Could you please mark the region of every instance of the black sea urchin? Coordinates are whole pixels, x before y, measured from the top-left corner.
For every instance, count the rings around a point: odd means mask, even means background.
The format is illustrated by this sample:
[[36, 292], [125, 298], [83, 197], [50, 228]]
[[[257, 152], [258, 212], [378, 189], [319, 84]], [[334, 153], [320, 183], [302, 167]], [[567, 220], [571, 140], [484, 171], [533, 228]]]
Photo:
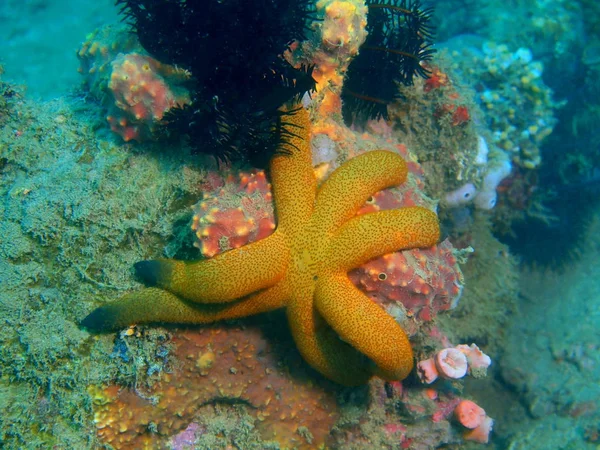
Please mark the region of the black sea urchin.
[[367, 22], [368, 37], [360, 48], [359, 53], [349, 66], [342, 91], [343, 114], [346, 124], [363, 123], [369, 119], [382, 117], [387, 118], [387, 106], [399, 97], [398, 84], [412, 85], [414, 76], [428, 77], [429, 73], [420, 63], [429, 60], [435, 51], [431, 46], [433, 31], [429, 23], [433, 10], [429, 8], [421, 9], [420, 1], [404, 0], [387, 0], [383, 1], [367, 0], [368, 11]]
[[192, 75], [192, 104], [184, 109], [174, 109], [166, 116], [163, 130], [165, 134], [182, 134], [187, 135], [194, 150], [215, 155], [221, 161], [236, 159], [247, 160], [258, 167], [264, 165], [275, 151], [283, 136], [279, 133], [281, 122], [284, 118], [278, 110], [282, 104], [297, 99], [315, 87], [311, 68], [294, 69], [282, 56], [293, 40], [304, 40], [308, 21], [316, 17], [311, 0], [116, 0], [145, 49], [161, 62], [179, 66], [190, 71]]

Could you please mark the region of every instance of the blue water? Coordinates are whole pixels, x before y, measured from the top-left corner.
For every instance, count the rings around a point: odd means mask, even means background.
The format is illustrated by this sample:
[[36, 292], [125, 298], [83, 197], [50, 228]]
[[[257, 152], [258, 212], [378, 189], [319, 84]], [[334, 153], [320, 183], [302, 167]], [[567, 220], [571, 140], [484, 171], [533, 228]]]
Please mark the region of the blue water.
[[[330, 448], [423, 448], [568, 449], [596, 449], [600, 444], [600, 158], [600, 6], [588, 1], [545, 0], [504, 2], [487, 0], [466, 6], [462, 1], [426, 2], [434, 8], [436, 63], [448, 75], [471, 115], [464, 124], [455, 116], [439, 119], [445, 100], [423, 94], [423, 79], [403, 89], [402, 101], [416, 106], [404, 115], [406, 122], [383, 131], [408, 144], [425, 169], [425, 193], [438, 201], [443, 233], [465, 258], [463, 295], [455, 311], [440, 312], [439, 325], [453, 344], [476, 342], [493, 360], [485, 378], [432, 384], [440, 398], [472, 398], [495, 421], [488, 445], [464, 441], [462, 428], [449, 412], [439, 421], [433, 418], [443, 407], [441, 400], [421, 400], [427, 392], [414, 375], [403, 385], [410, 397], [372, 380], [369, 388], [331, 388], [339, 410], [338, 425], [327, 437]], [[115, 115], [114, 102], [94, 92], [95, 75], [78, 73], [83, 64], [76, 54], [97, 27], [120, 24], [118, 9], [110, 0], [86, 2], [71, 0], [3, 0], [0, 4], [0, 426], [0, 448], [102, 448], [108, 441], [99, 430], [97, 412], [115, 400], [102, 393], [108, 385], [128, 390], [151, 404], [148, 393], [161, 397], [166, 377], [181, 368], [171, 346], [176, 330], [151, 326], [96, 335], [79, 326], [79, 321], [98, 306], [141, 286], [131, 270], [136, 261], [158, 257], [198, 259], [190, 230], [191, 208], [210, 187], [207, 171], [220, 168], [203, 156], [190, 155], [184, 141], [128, 141], [112, 131], [106, 116]], [[152, 448], [279, 448], [260, 433], [260, 421], [250, 400], [209, 401], [209, 407], [184, 416], [187, 426], [165, 431], [151, 421], [142, 432]], [[443, 200], [472, 180], [480, 194], [485, 191], [484, 176], [503, 161], [511, 169], [490, 190], [495, 193], [493, 208]], [[427, 325], [415, 336], [417, 359], [431, 356], [440, 345]], [[478, 161], [477, 150], [459, 147], [456, 142], [477, 142], [477, 135], [484, 137], [489, 148], [485, 162]], [[348, 155], [355, 142], [335, 145], [329, 139], [320, 150]], [[111, 443], [116, 448], [139, 448], [141, 440]], [[300, 430], [299, 448], [318, 448]], [[141, 417], [143, 409], [133, 401], [125, 406]], [[359, 0], [324, 3], [362, 7]], [[390, 435], [391, 424], [404, 431]], [[290, 358], [299, 358], [291, 343]], [[274, 353], [286, 360], [286, 350]], [[112, 37], [97, 38], [105, 45]]]

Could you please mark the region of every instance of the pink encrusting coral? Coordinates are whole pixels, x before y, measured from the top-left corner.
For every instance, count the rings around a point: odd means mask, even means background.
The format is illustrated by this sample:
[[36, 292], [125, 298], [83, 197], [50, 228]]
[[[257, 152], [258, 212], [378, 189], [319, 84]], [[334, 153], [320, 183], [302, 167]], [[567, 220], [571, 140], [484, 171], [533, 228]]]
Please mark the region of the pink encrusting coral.
[[242, 172], [236, 175], [230, 175], [224, 180], [213, 180], [217, 186], [213, 191], [204, 194], [202, 201], [194, 206], [194, 214], [191, 228], [195, 232], [197, 240], [194, 244], [205, 257], [211, 257], [218, 253], [243, 246], [266, 237], [272, 233], [275, 227], [271, 190], [264, 171], [260, 170], [255, 170], [248, 172]]
[[114, 103], [109, 108], [107, 119], [113, 131], [121, 136], [125, 141], [136, 140], [140, 141], [151, 138], [154, 127], [170, 109], [184, 106], [191, 103], [189, 92], [180, 85], [190, 77], [190, 73], [172, 66], [163, 64], [149, 56], [137, 53], [119, 54], [111, 64], [112, 68], [108, 89], [114, 98]]
[[470, 346], [466, 345], [459, 345], [455, 347], [466, 356], [469, 368], [469, 374], [476, 378], [484, 377], [487, 373], [487, 369], [491, 363], [491, 358], [480, 350], [476, 344], [471, 344]]
[[144, 52], [136, 38], [125, 28], [118, 26], [107, 26], [90, 33], [77, 54], [80, 61], [79, 72], [83, 75], [85, 83], [91, 94], [103, 103], [108, 112], [106, 118], [112, 130], [123, 138], [126, 142], [132, 140], [142, 141], [154, 138], [153, 134], [156, 127], [170, 109], [187, 105], [191, 103], [189, 91], [182, 85], [190, 79], [190, 73], [177, 67], [161, 63]]

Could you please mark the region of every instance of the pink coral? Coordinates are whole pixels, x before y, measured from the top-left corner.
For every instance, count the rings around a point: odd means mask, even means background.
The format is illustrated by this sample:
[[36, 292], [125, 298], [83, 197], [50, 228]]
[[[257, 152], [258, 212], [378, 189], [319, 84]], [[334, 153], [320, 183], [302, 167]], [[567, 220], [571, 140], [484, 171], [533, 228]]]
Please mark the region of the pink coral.
[[200, 249], [204, 257], [211, 257], [223, 251], [243, 246], [251, 242], [265, 238], [273, 232], [275, 225], [270, 186], [263, 170], [255, 170], [250, 172], [243, 172], [236, 176], [230, 175], [221, 183], [215, 183], [221, 187], [205, 194], [203, 199], [194, 208], [194, 214], [191, 229], [196, 232], [197, 241], [193, 244]]
[[179, 85], [190, 77], [189, 73], [171, 66], [163, 64], [149, 56], [136, 53], [119, 54], [111, 64], [112, 70], [108, 87], [114, 98], [114, 104], [110, 107], [107, 119], [113, 131], [121, 136], [125, 141], [150, 139], [155, 126], [170, 109], [183, 106], [191, 103], [188, 91]]
[[475, 429], [483, 423], [486, 416], [485, 410], [479, 406], [474, 402], [470, 400], [463, 400], [455, 407], [454, 414], [459, 423], [466, 428], [471, 429]]
[[492, 430], [494, 422], [490, 417], [486, 416], [483, 420], [481, 424], [472, 430], [468, 430], [463, 433], [463, 438], [466, 440], [486, 444], [489, 442], [489, 436]]
[[107, 26], [90, 33], [77, 54], [80, 61], [79, 72], [83, 75], [85, 83], [92, 95], [102, 102], [108, 111], [107, 120], [112, 130], [126, 141], [151, 139], [155, 128], [168, 110], [191, 103], [189, 93], [182, 84], [190, 78], [190, 73], [170, 65], [163, 64], [146, 54], [133, 34], [121, 26]]
[[431, 384], [439, 377], [439, 373], [436, 366], [433, 357], [425, 360], [418, 362], [417, 367], [417, 372], [419, 379], [423, 382], [427, 384]]
[[491, 363], [491, 358], [480, 350], [478, 346], [474, 343], [469, 346], [462, 344], [455, 347], [462, 352], [466, 356], [469, 367], [469, 374], [476, 378], [484, 377], [487, 373], [487, 369]]
[[448, 379], [458, 379], [464, 377], [467, 372], [468, 365], [466, 356], [460, 351], [454, 348], [448, 348], [440, 351], [435, 355], [434, 359], [436, 367], [441, 377]]
[[[440, 376], [447, 379], [454, 379], [461, 378], [467, 373], [476, 378], [485, 376], [487, 368], [491, 364], [491, 359], [474, 344], [468, 345], [461, 344], [453, 348], [449, 347], [438, 351], [432, 358], [421, 360], [417, 365], [417, 373], [421, 381], [427, 384], [431, 384]], [[439, 330], [434, 327], [435, 335], [439, 335]], [[447, 337], [443, 339], [447, 342]]]

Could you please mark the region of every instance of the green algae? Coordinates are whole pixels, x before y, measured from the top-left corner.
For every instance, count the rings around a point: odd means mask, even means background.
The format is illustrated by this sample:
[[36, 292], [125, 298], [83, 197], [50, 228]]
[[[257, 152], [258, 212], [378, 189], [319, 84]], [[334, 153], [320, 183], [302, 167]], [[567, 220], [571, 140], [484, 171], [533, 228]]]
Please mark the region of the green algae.
[[114, 335], [92, 336], [78, 326], [78, 321], [97, 305], [137, 285], [131, 275], [132, 264], [138, 260], [178, 251], [192, 242], [171, 241], [171, 236], [181, 236], [190, 218], [191, 199], [198, 196], [203, 172], [185, 151], [159, 154], [150, 145], [144, 148], [116, 144], [111, 136], [99, 137], [93, 132], [100, 120], [96, 105], [86, 103], [77, 95], [37, 105], [15, 95], [1, 105], [0, 136], [0, 159], [2, 163], [0, 183], [0, 286], [0, 313], [5, 325], [0, 330], [0, 442], [8, 448], [98, 448], [88, 387], [116, 381], [124, 385], [141, 385], [151, 382], [157, 372], [168, 369], [169, 359], [156, 353], [165, 342], [164, 332], [159, 329], [145, 333], [128, 346], [126, 359], [115, 355]]

